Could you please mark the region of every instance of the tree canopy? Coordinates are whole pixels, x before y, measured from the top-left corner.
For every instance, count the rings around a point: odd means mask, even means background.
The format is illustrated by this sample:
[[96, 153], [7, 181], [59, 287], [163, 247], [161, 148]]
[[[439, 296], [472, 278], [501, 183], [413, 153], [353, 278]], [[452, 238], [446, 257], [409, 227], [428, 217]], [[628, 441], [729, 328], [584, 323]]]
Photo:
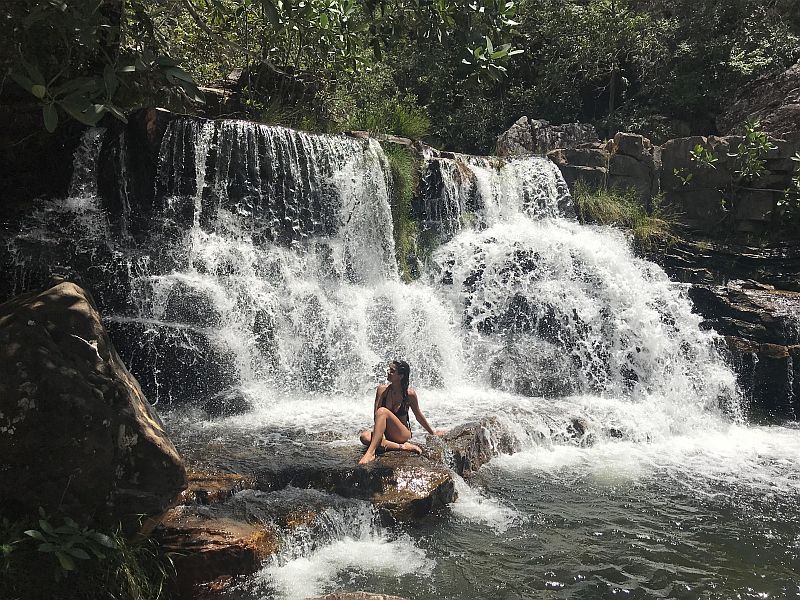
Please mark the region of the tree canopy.
[[743, 84], [768, 72], [782, 70], [800, 58], [800, 9], [794, 0], [672, 0], [388, 0], [9, 0], [3, 5], [2, 57], [4, 94], [13, 87], [41, 104], [44, 127], [53, 131], [65, 117], [92, 124], [109, 113], [123, 120], [130, 109], [152, 103], [190, 111], [204, 101], [201, 88], [238, 72], [246, 116], [324, 129], [363, 127], [394, 133], [428, 134], [434, 143], [469, 151], [490, 151], [495, 136], [522, 114], [557, 121], [591, 121], [603, 130], [630, 129], [658, 138], [677, 133], [712, 133], [714, 118]]

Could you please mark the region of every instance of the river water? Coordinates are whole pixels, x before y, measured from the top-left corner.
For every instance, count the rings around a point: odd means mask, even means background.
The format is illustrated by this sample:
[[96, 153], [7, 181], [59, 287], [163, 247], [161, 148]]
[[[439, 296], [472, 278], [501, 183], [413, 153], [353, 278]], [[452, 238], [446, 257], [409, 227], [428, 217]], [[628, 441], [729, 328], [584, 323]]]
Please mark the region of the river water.
[[[377, 142], [308, 134], [233, 121], [174, 120], [161, 147], [154, 216], [145, 235], [128, 234], [137, 203], [121, 185], [120, 215], [103, 208], [94, 188], [74, 184], [71, 201], [49, 212], [73, 211], [83, 253], [94, 244], [127, 273], [127, 299], [105, 314], [123, 356], [163, 414], [179, 449], [201, 463], [208, 448], [235, 448], [237, 456], [333, 454], [356, 443], [358, 431], [370, 425], [374, 390], [391, 358], [407, 359], [423, 410], [434, 428], [448, 428], [492, 415], [514, 438], [518, 452], [492, 460], [468, 483], [458, 479], [459, 500], [444, 512], [412, 524], [382, 527], [368, 503], [293, 488], [271, 493], [246, 491], [234, 498], [254, 512], [275, 502], [314, 507], [320, 518], [286, 536], [281, 553], [231, 592], [232, 597], [298, 599], [341, 589], [361, 589], [413, 598], [800, 598], [800, 430], [795, 426], [749, 426], [746, 407], [714, 333], [701, 330], [683, 285], [671, 282], [658, 266], [635, 257], [624, 234], [611, 228], [583, 226], [575, 221], [568, 192], [555, 166], [536, 156], [507, 162], [477, 157], [426, 155], [417, 217], [431, 250], [418, 281], [403, 284], [395, 264], [388, 162]], [[97, 146], [97, 134], [88, 137], [75, 172], [86, 172]], [[27, 241], [46, 237], [40, 225], [20, 237], [15, 251], [22, 266]], [[574, 417], [586, 424], [583, 436], [566, 435]], [[426, 442], [418, 425], [413, 440]]]

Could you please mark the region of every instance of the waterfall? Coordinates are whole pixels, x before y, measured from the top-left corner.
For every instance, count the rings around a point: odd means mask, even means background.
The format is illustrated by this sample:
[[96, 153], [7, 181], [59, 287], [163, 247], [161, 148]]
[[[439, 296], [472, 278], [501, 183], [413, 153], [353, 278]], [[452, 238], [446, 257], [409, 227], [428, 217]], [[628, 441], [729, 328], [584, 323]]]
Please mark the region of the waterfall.
[[492, 225], [521, 212], [538, 218], [575, 215], [567, 186], [554, 163], [543, 157], [525, 157], [508, 160], [491, 157], [484, 157], [456, 154], [440, 157], [427, 150], [422, 177], [422, 205], [419, 211], [424, 223], [442, 234], [442, 239], [448, 239], [465, 227]]
[[[540, 438], [542, 418], [520, 403], [526, 398], [549, 398], [539, 410], [594, 413], [618, 430], [641, 431], [641, 423], [625, 423], [625, 412], [658, 413], [645, 438], [695, 426], [710, 409], [740, 418], [734, 377], [717, 352], [715, 334], [702, 331], [682, 285], [671, 283], [659, 267], [634, 256], [623, 234], [610, 228], [578, 225], [567, 188], [557, 168], [542, 156], [509, 160], [425, 151], [421, 189], [414, 208], [423, 234], [434, 232], [436, 244], [419, 281], [406, 285], [399, 280], [394, 250], [388, 161], [376, 141], [316, 134], [239, 121], [177, 118], [167, 125], [157, 159], [152, 203], [144, 220], [131, 185], [119, 182], [120, 214], [113, 217], [98, 198], [95, 172], [104, 131], [89, 130], [78, 149], [70, 198], [58, 205], [69, 208], [76, 229], [70, 252], [80, 272], [106, 274], [93, 288], [110, 307], [105, 313], [116, 344], [153, 402], [199, 405], [214, 413], [256, 408], [253, 419], [289, 427], [301, 412], [307, 427], [353, 430], [369, 415], [369, 396], [387, 361], [398, 356], [413, 364], [413, 384], [425, 391], [440, 419], [453, 424], [515, 407], [520, 437]], [[59, 222], [44, 223], [55, 207], [48, 205], [38, 225], [15, 240], [52, 238]], [[119, 137], [119, 177], [126, 180], [130, 136]], [[121, 219], [121, 239], [113, 239], [108, 220]], [[129, 215], [136, 214], [136, 230], [128, 234]], [[325, 398], [323, 404], [308, 407], [309, 398]], [[74, 257], [86, 256], [93, 264], [89, 269]]]
[[118, 335], [135, 347], [130, 356], [153, 399], [176, 400], [179, 394], [194, 400], [230, 395], [232, 389], [264, 395], [325, 392], [350, 393], [370, 387], [388, 359], [399, 354], [422, 364], [420, 382], [442, 382], [442, 370], [454, 371], [436, 342], [449, 335], [441, 304], [435, 297], [398, 282], [388, 191], [388, 162], [376, 141], [307, 134], [286, 129], [235, 121], [209, 122], [183, 118], [171, 123], [162, 141], [158, 166], [153, 234], [169, 245], [158, 259], [131, 277], [131, 312], [110, 317]]

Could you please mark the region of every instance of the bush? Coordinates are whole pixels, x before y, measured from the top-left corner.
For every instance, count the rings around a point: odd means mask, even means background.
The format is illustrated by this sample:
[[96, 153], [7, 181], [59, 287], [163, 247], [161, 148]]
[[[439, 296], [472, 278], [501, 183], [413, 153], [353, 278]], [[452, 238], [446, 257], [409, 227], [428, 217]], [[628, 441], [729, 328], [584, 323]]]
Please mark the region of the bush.
[[670, 232], [672, 225], [671, 215], [662, 209], [660, 198], [655, 198], [651, 203], [650, 211], [645, 207], [633, 189], [620, 190], [603, 188], [594, 189], [578, 181], [573, 197], [578, 217], [582, 223], [594, 223], [602, 225], [622, 227], [630, 230], [636, 246], [645, 250], [651, 249], [659, 243], [671, 241], [673, 237]]
[[165, 585], [172, 573], [171, 561], [160, 553], [156, 545], [151, 541], [135, 544], [127, 540], [118, 532], [107, 535], [87, 527], [81, 527], [68, 517], [63, 517], [57, 522], [43, 513], [35, 524], [4, 519], [0, 523], [0, 598], [7, 600], [97, 600], [110, 598], [116, 600], [158, 600], [165, 597]]

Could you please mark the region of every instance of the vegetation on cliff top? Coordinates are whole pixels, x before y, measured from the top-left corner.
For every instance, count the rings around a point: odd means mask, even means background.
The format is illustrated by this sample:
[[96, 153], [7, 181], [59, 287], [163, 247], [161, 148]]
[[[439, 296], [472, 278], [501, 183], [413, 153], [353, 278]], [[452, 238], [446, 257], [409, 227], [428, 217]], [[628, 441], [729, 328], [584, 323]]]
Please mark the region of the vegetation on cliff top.
[[139, 0], [44, 0], [36, 3], [16, 0], [4, 3], [0, 49], [4, 77], [0, 93], [23, 91], [42, 105], [44, 124], [51, 130], [67, 116], [91, 123], [109, 113], [119, 116], [132, 107], [152, 103], [191, 110], [203, 97], [202, 85], [234, 86], [243, 95], [242, 115], [330, 131], [362, 124], [392, 133], [396, 122], [385, 115], [401, 112], [430, 122], [429, 142], [463, 151], [489, 152], [497, 135], [522, 115], [562, 122], [579, 120], [595, 123], [603, 133], [624, 129], [643, 133], [658, 141], [668, 136], [714, 133], [714, 118], [741, 86], [759, 76], [786, 68], [800, 57], [800, 9], [794, 0], [733, 0], [728, 2], [636, 0], [353, 0], [168, 0], [156, 3]]

